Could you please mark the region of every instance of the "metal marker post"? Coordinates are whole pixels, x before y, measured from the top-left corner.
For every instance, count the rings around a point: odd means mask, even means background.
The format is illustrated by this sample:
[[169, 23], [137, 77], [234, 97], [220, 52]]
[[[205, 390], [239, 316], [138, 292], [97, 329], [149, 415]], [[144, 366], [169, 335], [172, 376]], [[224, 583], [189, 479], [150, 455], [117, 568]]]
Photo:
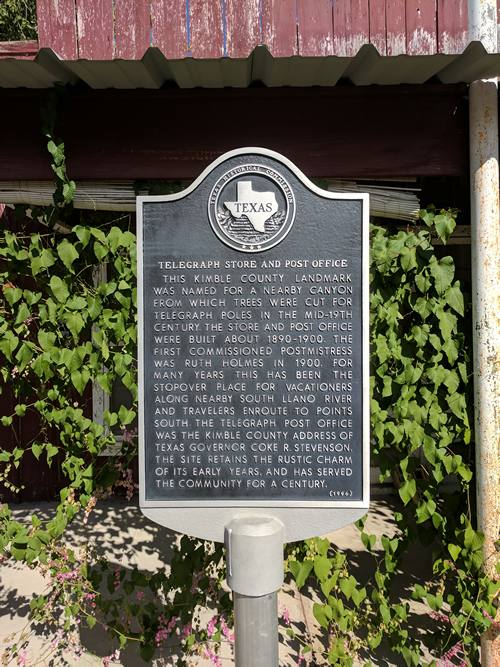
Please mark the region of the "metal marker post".
[[227, 582], [234, 594], [235, 634], [235, 662], [238, 667], [278, 667], [278, 651], [279, 653], [277, 594], [282, 585], [284, 576], [283, 557], [284, 525], [274, 517], [243, 515], [234, 518], [225, 528], [225, 537], [227, 568]]

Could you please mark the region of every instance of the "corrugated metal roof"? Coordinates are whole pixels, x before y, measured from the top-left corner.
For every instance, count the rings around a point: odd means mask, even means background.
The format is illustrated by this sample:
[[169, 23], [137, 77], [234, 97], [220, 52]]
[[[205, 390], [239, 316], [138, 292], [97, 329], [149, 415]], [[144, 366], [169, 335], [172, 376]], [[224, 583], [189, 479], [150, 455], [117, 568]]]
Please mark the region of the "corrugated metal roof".
[[95, 89], [115, 88], [120, 89], [148, 88], [157, 89], [165, 85], [174, 84], [181, 88], [203, 87], [207, 88], [242, 87], [258, 82], [270, 87], [283, 86], [334, 86], [342, 79], [357, 85], [421, 84], [433, 79], [445, 83], [469, 83], [478, 79], [500, 76], [500, 53], [488, 54], [480, 42], [471, 42], [461, 54], [440, 54], [425, 56], [381, 56], [372, 45], [365, 45], [352, 57], [325, 56], [321, 57], [294, 56], [281, 58], [273, 57], [266, 47], [257, 47], [248, 58], [194, 59], [167, 60], [158, 48], [149, 48], [141, 60], [62, 60], [50, 49], [41, 49], [33, 59], [0, 58], [0, 88], [46, 88], [58, 84], [74, 84], [82, 82]]

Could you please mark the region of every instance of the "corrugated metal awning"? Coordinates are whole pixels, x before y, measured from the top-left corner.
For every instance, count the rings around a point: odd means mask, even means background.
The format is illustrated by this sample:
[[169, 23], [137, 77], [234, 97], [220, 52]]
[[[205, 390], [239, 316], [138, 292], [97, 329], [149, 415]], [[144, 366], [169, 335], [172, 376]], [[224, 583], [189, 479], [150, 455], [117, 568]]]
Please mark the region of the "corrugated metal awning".
[[500, 53], [488, 53], [480, 42], [471, 42], [461, 54], [450, 54], [381, 56], [372, 45], [365, 45], [352, 57], [327, 56], [319, 57], [294, 56], [281, 58], [272, 56], [265, 46], [257, 47], [247, 59], [230, 58], [208, 59], [185, 58], [178, 60], [167, 60], [158, 48], [149, 48], [141, 60], [62, 60], [50, 49], [40, 49], [34, 58], [0, 58], [0, 88], [47, 88], [55, 85], [84, 83], [94, 89], [116, 88], [120, 89], [159, 88], [173, 84], [181, 88], [203, 87], [208, 88], [245, 87], [258, 82], [270, 87], [283, 86], [335, 86], [340, 80], [359, 85], [374, 85], [419, 84], [434, 80], [444, 83], [469, 83], [478, 79], [500, 76]]

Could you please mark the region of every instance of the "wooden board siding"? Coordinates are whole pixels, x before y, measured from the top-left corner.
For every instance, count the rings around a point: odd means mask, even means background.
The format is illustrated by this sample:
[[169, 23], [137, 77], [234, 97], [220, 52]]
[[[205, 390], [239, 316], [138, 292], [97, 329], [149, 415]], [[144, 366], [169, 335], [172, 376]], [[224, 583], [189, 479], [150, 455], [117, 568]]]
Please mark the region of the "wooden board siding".
[[[113, 0], [76, 0], [76, 9], [78, 44], [78, 54], [79, 58], [94, 60], [107, 60], [113, 58]], [[94, 26], [100, 26], [99, 30], [95, 30]]]
[[223, 7], [221, 0], [217, 0], [210, 2], [206, 2], [206, 0], [189, 0], [189, 14], [190, 28], [188, 50], [189, 54], [196, 58], [209, 58], [216, 59], [225, 56], [225, 18], [222, 13]]
[[467, 44], [467, 0], [277, 0], [142, 0], [37, 0], [38, 25], [40, 46], [51, 48], [64, 59], [140, 59], [149, 46], [157, 46], [167, 58], [178, 59], [188, 57], [212, 59], [222, 57], [245, 58], [259, 45], [265, 45], [275, 58], [299, 55], [309, 57], [329, 55], [354, 56], [364, 44], [371, 44], [383, 55], [426, 55], [438, 53], [461, 53]]
[[247, 58], [257, 44], [262, 42], [260, 13], [259, 15], [261, 0], [248, 0], [242, 4], [240, 0], [225, 0], [226, 18], [226, 55], [231, 58]]
[[406, 32], [407, 36], [406, 49], [407, 55], [431, 55], [437, 53], [437, 31], [436, 0], [426, 0], [423, 2], [420, 0], [406, 0]]
[[[247, 145], [263, 146], [284, 153], [311, 177], [350, 177], [459, 175], [467, 170], [467, 103], [465, 86], [422, 85], [418, 86], [392, 86], [277, 89], [262, 88], [213, 90], [107, 91], [75, 90], [66, 101], [65, 114], [57, 130], [65, 140], [70, 177], [77, 179], [105, 179], [194, 178], [214, 159], [225, 151]], [[39, 110], [43, 95], [35, 92], [2, 90], [0, 94], [0, 116], [8, 131], [0, 144], [0, 180], [51, 179], [51, 172], [40, 128]]]
[[363, 45], [369, 43], [369, 0], [338, 0], [334, 3], [333, 16], [334, 34], [333, 38], [335, 55], [346, 57], [353, 57]]
[[[467, 45], [468, 31], [468, 4], [467, 0], [438, 0], [437, 4], [438, 14], [438, 49], [439, 53], [459, 53], [463, 51]], [[498, 2], [500, 8], [500, 0]]]
[[185, 57], [187, 52], [187, 25], [186, 0], [151, 0], [151, 46], [159, 48], [167, 59], [181, 59]]
[[[50, 48], [63, 59], [71, 60], [79, 58], [75, 0], [37, 0], [37, 15], [38, 39], [40, 48]], [[100, 25], [91, 24], [84, 29], [100, 34], [102, 29]]]

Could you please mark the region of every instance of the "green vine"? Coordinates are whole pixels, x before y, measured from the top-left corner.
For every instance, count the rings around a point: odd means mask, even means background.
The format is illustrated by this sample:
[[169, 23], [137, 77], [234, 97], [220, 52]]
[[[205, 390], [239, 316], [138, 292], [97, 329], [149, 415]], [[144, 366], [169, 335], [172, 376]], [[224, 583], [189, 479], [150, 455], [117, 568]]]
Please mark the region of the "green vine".
[[[402, 503], [395, 515], [397, 535], [378, 539], [365, 530], [365, 520], [358, 522], [362, 543], [371, 556], [373, 576], [366, 582], [358, 582], [346, 557], [326, 540], [310, 540], [292, 553], [288, 568], [300, 589], [308, 583], [320, 597], [313, 610], [316, 619], [328, 634], [328, 649], [321, 658], [329, 665], [352, 665], [355, 658], [376, 659], [378, 647], [385, 641], [385, 651], [401, 655], [407, 665], [478, 665], [480, 637], [490, 626], [496, 613], [494, 600], [499, 587], [484, 574], [482, 552], [483, 536], [475, 530], [472, 505], [473, 455], [470, 421], [470, 363], [463, 292], [455, 277], [452, 257], [437, 258], [430, 239], [433, 232], [445, 243], [455, 227], [455, 212], [429, 210], [420, 212], [420, 226], [393, 234], [380, 227], [372, 227], [371, 260], [371, 412], [372, 452], [381, 470], [381, 481], [392, 480]], [[404, 554], [412, 543], [433, 546], [433, 579], [413, 587], [412, 599], [424, 602], [436, 628], [425, 642], [433, 659], [424, 661], [421, 642], [407, 630], [411, 601], [395, 600], [392, 591]]]
[[[129, 643], [137, 644], [146, 663], [158, 652], [181, 649], [183, 657], [196, 650], [217, 664], [220, 641], [231, 641], [231, 603], [223, 587], [224, 569], [222, 547], [184, 537], [175, 548], [170, 569], [151, 574], [134, 568], [127, 571], [97, 557], [89, 550], [70, 550], [64, 543], [65, 530], [76, 517], [85, 522], [100, 499], [118, 489], [130, 499], [136, 489], [132, 472], [137, 448], [133, 425], [136, 415], [136, 244], [129, 218], [92, 225], [76, 224], [65, 235], [57, 234], [53, 222], [70, 215], [75, 186], [67, 176], [64, 148], [55, 131], [57, 101], [51, 100], [45, 112], [44, 130], [56, 180], [53, 208], [32, 215], [52, 229], [34, 232], [29, 221], [4, 228], [0, 236], [0, 319], [1, 387], [14, 393], [13, 413], [1, 416], [5, 446], [0, 451], [0, 482], [13, 494], [16, 490], [11, 474], [24, 460], [61, 468], [65, 482], [55, 516], [46, 522], [34, 514], [30, 523], [15, 521], [7, 504], [0, 509], [0, 554], [41, 570], [51, 581], [47, 593], [32, 599], [32, 619], [56, 627], [50, 651], [80, 650], [76, 637], [80, 620], [106, 628], [117, 648], [107, 662]], [[394, 583], [409, 544], [433, 545], [433, 578], [413, 587], [413, 598], [425, 604], [436, 629], [426, 640], [431, 664], [479, 665], [479, 638], [493, 623], [498, 586], [483, 574], [482, 535], [476, 531], [471, 486], [474, 479], [470, 407], [470, 365], [465, 300], [450, 257], [438, 258], [430, 240], [434, 232], [445, 242], [455, 226], [455, 212], [427, 210], [421, 212], [420, 225], [395, 233], [373, 226], [371, 247], [372, 451], [384, 479], [393, 481], [401, 502], [395, 514], [397, 534], [379, 540], [358, 521], [361, 541], [373, 563], [369, 580], [358, 579], [352, 563], [326, 539], [311, 539], [288, 550], [287, 568], [299, 589], [310, 586], [318, 597], [312, 612], [324, 632], [325, 650], [319, 650], [286, 618], [285, 634], [302, 645], [299, 662], [312, 658], [312, 664], [350, 665], [361, 659], [370, 664], [383, 653], [401, 655], [407, 665], [424, 665], [422, 641], [409, 630], [410, 600], [394, 598]], [[118, 380], [130, 393], [133, 403], [105, 412], [103, 425], [93, 422], [89, 390], [93, 383], [109, 394]], [[22, 418], [38, 423], [38, 434], [30, 442], [17, 442], [15, 424]], [[4, 660], [23, 657], [30, 636], [23, 634], [6, 647]], [[98, 456], [116, 440], [112, 429], [123, 433], [118, 457]], [[109, 278], [99, 285], [94, 282], [95, 268], [105, 263]], [[207, 625], [197, 616], [198, 608], [211, 606], [214, 615]]]

